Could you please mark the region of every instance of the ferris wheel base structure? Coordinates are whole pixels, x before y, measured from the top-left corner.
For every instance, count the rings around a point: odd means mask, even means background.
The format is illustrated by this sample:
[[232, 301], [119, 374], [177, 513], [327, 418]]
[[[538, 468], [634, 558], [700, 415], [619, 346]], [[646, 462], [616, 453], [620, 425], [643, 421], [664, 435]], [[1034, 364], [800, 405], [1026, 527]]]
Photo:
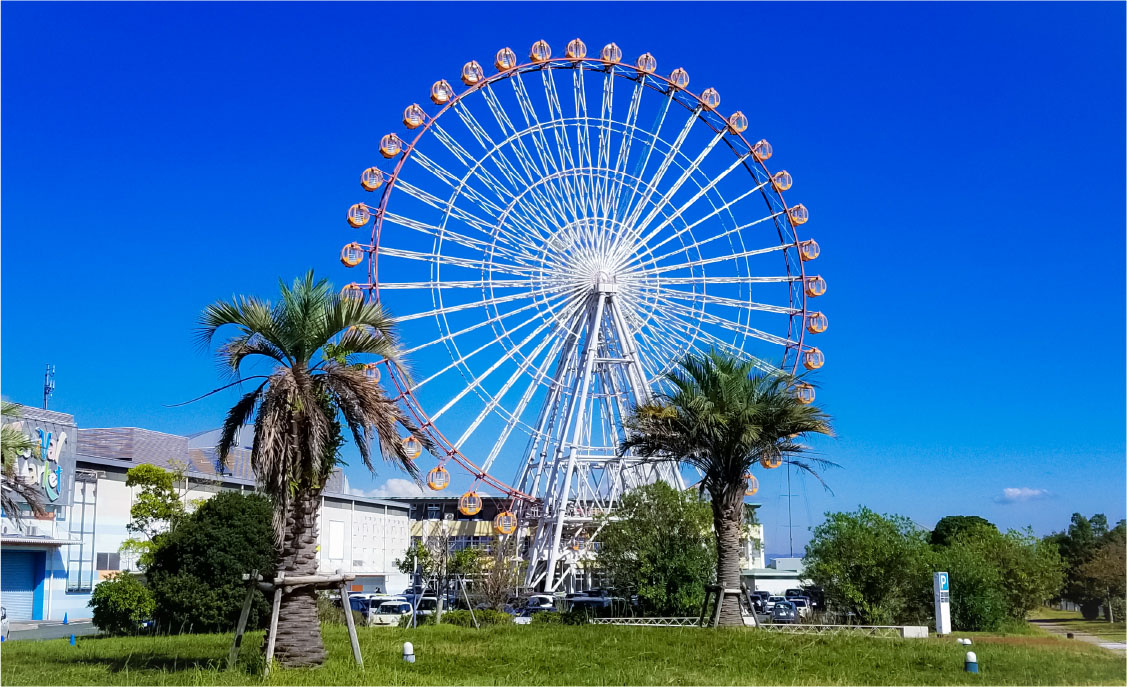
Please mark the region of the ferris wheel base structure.
[[585, 307], [565, 326], [567, 335], [551, 385], [540, 412], [537, 431], [530, 439], [517, 481], [518, 489], [539, 499], [537, 504], [524, 506], [523, 518], [532, 532], [525, 586], [552, 592], [574, 576], [580, 563], [589, 556], [588, 548], [625, 491], [661, 479], [682, 490], [685, 485], [675, 464], [644, 461], [619, 452], [624, 421], [633, 408], [650, 401], [650, 389], [638, 357], [637, 347], [619, 303], [619, 286], [612, 275], [599, 271], [585, 298]]

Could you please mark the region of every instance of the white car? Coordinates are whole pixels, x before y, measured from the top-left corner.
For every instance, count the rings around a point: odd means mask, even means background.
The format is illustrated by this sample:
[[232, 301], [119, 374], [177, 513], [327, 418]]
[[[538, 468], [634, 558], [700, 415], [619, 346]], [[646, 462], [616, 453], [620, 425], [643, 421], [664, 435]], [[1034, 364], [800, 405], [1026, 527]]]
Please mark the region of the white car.
[[386, 626], [397, 627], [402, 617], [411, 615], [411, 605], [404, 600], [400, 601], [386, 601], [379, 605], [379, 607], [372, 610], [369, 615], [369, 624], [375, 626]]
[[6, 612], [6, 608], [0, 607], [0, 635], [5, 641], [8, 637], [10, 628], [9, 620]]
[[765, 609], [767, 614], [771, 613], [774, 607], [777, 602], [784, 602], [788, 600], [784, 597], [779, 595], [773, 595], [768, 597], [767, 601], [765, 603]]
[[556, 606], [555, 605], [553, 597], [546, 595], [533, 595], [528, 598], [525, 608], [552, 609]]
[[811, 606], [807, 598], [803, 597], [792, 597], [789, 601], [795, 605], [800, 618], [809, 618], [811, 611]]

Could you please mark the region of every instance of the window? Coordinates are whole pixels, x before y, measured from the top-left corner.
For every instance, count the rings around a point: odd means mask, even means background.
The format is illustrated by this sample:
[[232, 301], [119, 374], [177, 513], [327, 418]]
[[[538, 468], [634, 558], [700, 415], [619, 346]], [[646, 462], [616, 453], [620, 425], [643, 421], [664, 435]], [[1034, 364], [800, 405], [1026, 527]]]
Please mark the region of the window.
[[331, 560], [340, 560], [344, 558], [344, 522], [335, 520], [329, 522], [328, 541], [328, 558]]
[[96, 563], [97, 570], [104, 571], [115, 571], [120, 570], [120, 554], [115, 552], [113, 553], [98, 553]]
[[436, 504], [429, 504], [426, 506], [427, 520], [436, 520], [440, 519], [440, 506]]

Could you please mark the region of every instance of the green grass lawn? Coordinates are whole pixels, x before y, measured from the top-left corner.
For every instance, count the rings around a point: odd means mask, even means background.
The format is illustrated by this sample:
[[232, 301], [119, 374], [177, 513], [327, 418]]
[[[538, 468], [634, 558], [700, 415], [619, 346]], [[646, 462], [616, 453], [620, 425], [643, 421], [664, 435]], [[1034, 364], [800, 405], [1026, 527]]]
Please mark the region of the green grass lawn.
[[1109, 641], [1127, 641], [1127, 624], [1122, 621], [1111, 623], [1101, 619], [1095, 620], [1085, 620], [1078, 611], [1066, 611], [1042, 607], [1030, 615], [1030, 620], [1046, 620], [1073, 632], [1082, 632], [1096, 636]]
[[[517, 685], [602, 684], [660, 685], [833, 684], [953, 684], [1126, 684], [1123, 659], [1097, 647], [1047, 636], [976, 637], [974, 646], [982, 671], [978, 676], [962, 672], [965, 649], [952, 638], [917, 640], [777, 635], [751, 629], [647, 628], [592, 626], [507, 626], [479, 630], [446, 626], [411, 629], [361, 628], [361, 645], [366, 664], [362, 672], [354, 667], [345, 628], [327, 624], [324, 629], [330, 658], [320, 670], [274, 670], [267, 684]], [[248, 636], [239, 665], [231, 672], [220, 670], [230, 645], [231, 635], [125, 638], [80, 638], [75, 648], [63, 640], [5, 642], [0, 649], [0, 681], [5, 685], [262, 684], [261, 632]], [[417, 662], [411, 666], [400, 659], [403, 641], [414, 643]]]

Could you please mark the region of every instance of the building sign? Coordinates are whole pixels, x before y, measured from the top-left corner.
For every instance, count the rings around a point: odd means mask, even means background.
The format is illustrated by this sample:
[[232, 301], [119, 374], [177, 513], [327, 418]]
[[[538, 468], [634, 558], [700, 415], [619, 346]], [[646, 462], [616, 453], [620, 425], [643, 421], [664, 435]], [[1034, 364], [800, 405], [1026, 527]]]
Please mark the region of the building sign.
[[949, 576], [947, 572], [935, 572], [933, 576], [933, 583], [936, 623], [936, 632], [940, 635], [946, 635], [952, 633], [950, 615], [950, 595]]
[[18, 456], [16, 470], [19, 477], [42, 490], [46, 507], [70, 505], [76, 450], [74, 445], [77, 432], [71, 415], [25, 407], [21, 407], [21, 419], [11, 424], [32, 440], [33, 448]]

